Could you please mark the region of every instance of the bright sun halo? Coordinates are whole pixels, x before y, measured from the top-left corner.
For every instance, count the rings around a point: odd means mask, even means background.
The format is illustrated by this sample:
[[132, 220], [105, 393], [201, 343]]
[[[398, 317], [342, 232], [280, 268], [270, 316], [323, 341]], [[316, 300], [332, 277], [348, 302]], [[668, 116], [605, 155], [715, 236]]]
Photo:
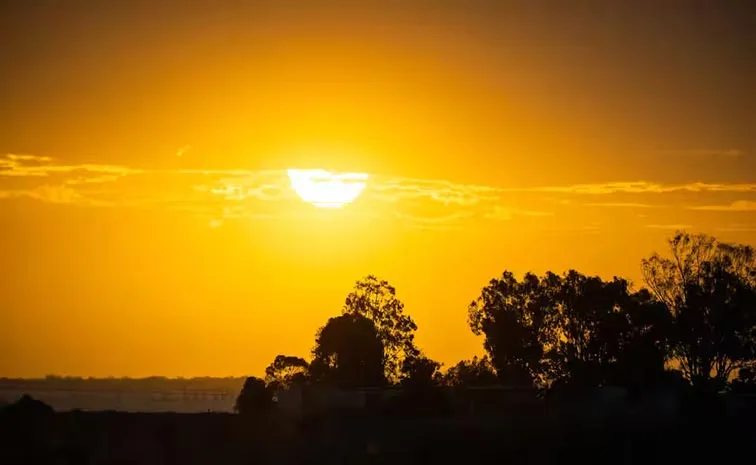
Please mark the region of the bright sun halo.
[[288, 175], [292, 188], [302, 200], [320, 208], [339, 208], [355, 200], [365, 188], [368, 175], [363, 173], [343, 173], [337, 174], [324, 170], [308, 170], [288, 169]]

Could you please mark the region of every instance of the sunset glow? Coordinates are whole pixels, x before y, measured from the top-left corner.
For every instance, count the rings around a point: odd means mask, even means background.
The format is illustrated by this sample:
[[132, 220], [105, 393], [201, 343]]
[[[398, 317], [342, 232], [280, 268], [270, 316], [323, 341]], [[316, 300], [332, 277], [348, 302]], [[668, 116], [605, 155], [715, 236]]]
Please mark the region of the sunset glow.
[[340, 311], [353, 282], [370, 273], [388, 281], [418, 326], [416, 342], [426, 355], [448, 366], [485, 352], [484, 339], [469, 330], [468, 306], [490, 280], [507, 270], [515, 274], [576, 271], [606, 278], [621, 276], [642, 288], [641, 258], [667, 250], [667, 240], [678, 230], [709, 234], [724, 242], [756, 245], [756, 59], [756, 28], [748, 27], [753, 12], [731, 1], [705, 2], [626, 1], [606, 2], [319, 1], [171, 2], [132, 0], [95, 2], [9, 1], [0, 6], [0, 60], [8, 71], [0, 74], [0, 260], [0, 376], [215, 376], [260, 374], [278, 353], [310, 357], [315, 331]]
[[301, 199], [319, 208], [338, 208], [354, 201], [365, 188], [368, 175], [363, 173], [347, 173], [335, 174], [325, 170], [305, 170], [289, 169], [287, 173], [292, 187]]

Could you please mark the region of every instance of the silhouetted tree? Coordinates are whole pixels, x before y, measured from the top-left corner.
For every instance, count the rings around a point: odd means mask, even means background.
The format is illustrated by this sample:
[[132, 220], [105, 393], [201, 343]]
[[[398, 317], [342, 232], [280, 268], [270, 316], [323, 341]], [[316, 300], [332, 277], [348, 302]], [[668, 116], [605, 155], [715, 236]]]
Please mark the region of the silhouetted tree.
[[489, 386], [498, 384], [498, 378], [489, 357], [485, 356], [481, 358], [475, 357], [470, 360], [463, 360], [448, 369], [443, 375], [442, 380], [445, 385], [454, 387], [459, 386], [470, 386], [474, 387], [483, 386]]
[[440, 369], [442, 364], [431, 359], [418, 352], [418, 353], [406, 358], [403, 362], [401, 370], [402, 374], [402, 384], [406, 386], [423, 387], [432, 386], [439, 383], [441, 379]]
[[377, 331], [379, 339], [384, 347], [384, 358], [385, 376], [388, 381], [395, 382], [399, 380], [403, 360], [416, 352], [414, 341], [414, 332], [418, 329], [412, 318], [404, 313], [404, 304], [396, 298], [396, 289], [384, 280], [380, 280], [372, 274], [356, 282], [352, 291], [348, 294], [342, 311], [343, 315], [360, 315], [372, 321]]
[[384, 369], [384, 347], [374, 324], [371, 320], [358, 314], [346, 314], [336, 317], [330, 318], [324, 327], [319, 330], [316, 339], [316, 345], [313, 351], [314, 358], [310, 366], [311, 375], [314, 379], [327, 382], [340, 387], [350, 387], [377, 386], [385, 384]]
[[591, 385], [636, 381], [641, 372], [647, 378], [660, 375], [664, 368], [665, 328], [664, 308], [655, 304], [648, 293], [631, 293], [627, 281], [617, 278], [607, 281], [571, 270], [563, 275], [548, 272], [541, 277], [528, 273], [519, 282], [510, 271], [491, 281], [469, 308], [469, 323], [474, 333], [485, 335], [485, 346], [502, 384], [547, 385], [555, 381]]
[[442, 364], [433, 360], [419, 352], [404, 359], [402, 366], [402, 375], [401, 384], [403, 389], [400, 395], [394, 399], [391, 406], [403, 414], [417, 415], [440, 414], [447, 412], [451, 406], [445, 392], [435, 388], [443, 383], [443, 377], [439, 370]]
[[265, 381], [268, 386], [274, 389], [284, 388], [288, 388], [296, 384], [303, 384], [306, 380], [308, 375], [309, 365], [307, 361], [300, 357], [283, 355], [278, 355], [270, 365], [265, 370]]
[[616, 277], [610, 281], [605, 281], [598, 277], [587, 276], [572, 270], [559, 277], [549, 273], [545, 279], [549, 287], [548, 294], [553, 297], [552, 308], [554, 312], [549, 320], [552, 326], [551, 334], [557, 335], [548, 353], [551, 379], [591, 386], [635, 382], [637, 374], [664, 371], [663, 358], [654, 357], [658, 350], [664, 351], [663, 341], [658, 341], [663, 322], [659, 306], [654, 306], [647, 293], [631, 294], [628, 282]]
[[618, 352], [614, 355], [616, 359], [607, 381], [613, 384], [638, 387], [647, 387], [663, 384], [669, 384], [670, 374], [665, 369], [671, 325], [671, 315], [663, 304], [652, 297], [648, 290], [644, 289], [629, 295], [623, 304], [619, 312], [618, 326], [615, 334], [609, 333], [606, 337], [618, 337]]
[[723, 386], [733, 371], [753, 364], [756, 358], [756, 255], [751, 247], [720, 243], [712, 236], [679, 232], [669, 241], [671, 257], [667, 258], [655, 254], [641, 262], [645, 281], [656, 298], [667, 306], [673, 317], [670, 345], [670, 357], [678, 364], [685, 377], [695, 385], [710, 385]]
[[241, 391], [237, 398], [234, 409], [238, 413], [245, 416], [249, 416], [261, 413], [270, 409], [273, 405], [273, 392], [267, 388], [264, 380], [256, 377], [248, 377], [245, 381]]
[[480, 296], [470, 304], [468, 311], [468, 322], [474, 334], [485, 336], [484, 346], [490, 357], [497, 374], [503, 384], [533, 385], [543, 370], [544, 347], [550, 339], [547, 322], [552, 303], [538, 277], [532, 274], [526, 274], [520, 283], [511, 272], [504, 272], [500, 278], [491, 280], [483, 289]]

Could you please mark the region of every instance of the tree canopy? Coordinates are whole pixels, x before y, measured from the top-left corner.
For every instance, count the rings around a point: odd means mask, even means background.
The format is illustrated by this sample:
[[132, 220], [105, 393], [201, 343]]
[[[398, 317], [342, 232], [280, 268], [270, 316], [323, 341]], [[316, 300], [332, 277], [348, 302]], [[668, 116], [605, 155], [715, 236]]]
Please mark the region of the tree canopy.
[[401, 367], [405, 358], [410, 357], [417, 353], [414, 341], [415, 333], [417, 326], [411, 317], [404, 312], [404, 305], [396, 296], [396, 289], [386, 281], [378, 279], [375, 275], [368, 275], [357, 282], [346, 298], [342, 311], [342, 315], [359, 315], [372, 321], [378, 333], [378, 337], [384, 348], [384, 357], [385, 377], [391, 381], [397, 381], [401, 375]]
[[442, 372], [442, 364], [429, 357], [414, 343], [417, 326], [396, 295], [396, 289], [386, 281], [370, 275], [358, 281], [348, 295], [340, 315], [331, 318], [317, 331], [311, 362], [294, 355], [278, 355], [265, 370], [265, 380], [248, 378], [236, 405], [239, 412], [264, 409], [269, 404], [272, 390], [298, 384], [319, 383], [345, 388], [402, 384], [418, 395], [431, 392], [426, 388], [442, 384], [449, 386], [479, 386], [502, 385], [544, 388], [557, 385], [595, 386], [620, 385], [638, 388], [683, 382], [720, 387], [729, 382], [733, 390], [750, 393], [755, 384], [756, 356], [756, 253], [748, 246], [721, 243], [709, 236], [679, 232], [669, 241], [670, 255], [653, 254], [641, 263], [646, 288], [635, 290], [629, 281], [619, 277], [607, 279], [570, 270], [561, 274], [548, 271], [542, 275], [527, 273], [519, 279], [509, 270], [489, 282], [467, 308], [467, 320], [472, 333], [483, 337], [484, 356], [460, 361]]
[[234, 406], [234, 410], [241, 415], [246, 416], [252, 416], [269, 410], [273, 403], [273, 393], [266, 386], [264, 380], [256, 377], [248, 377], [245, 382]]
[[473, 333], [484, 336], [484, 345], [502, 385], [545, 386], [557, 381], [567, 381], [587, 385], [600, 385], [630, 379], [632, 375], [623, 371], [631, 369], [647, 374], [663, 370], [663, 357], [653, 355], [663, 348], [664, 309], [650, 301], [648, 293], [632, 293], [627, 281], [617, 278], [607, 281], [572, 270], [562, 275], [549, 272], [540, 277], [528, 272], [520, 281], [510, 272], [504, 272], [501, 277], [490, 282], [468, 309], [468, 320]]
[[473, 387], [490, 386], [498, 384], [498, 379], [494, 367], [487, 356], [480, 358], [476, 356], [469, 360], [463, 360], [452, 366], [444, 373], [442, 379], [444, 384], [448, 386], [469, 386]]
[[642, 261], [642, 269], [645, 281], [655, 298], [669, 309], [673, 322], [670, 333], [669, 358], [677, 364], [687, 379], [696, 384], [714, 383], [722, 386], [735, 370], [753, 365], [756, 360], [756, 255], [750, 246], [721, 243], [711, 236], [679, 232], [669, 240], [669, 257], [654, 254]]
[[346, 314], [331, 318], [318, 332], [311, 365], [311, 374], [314, 379], [328, 382], [339, 387], [352, 387], [379, 386], [385, 384], [384, 367], [384, 347], [374, 323], [369, 319], [357, 314]]
[[273, 386], [276, 388], [287, 388], [297, 384], [302, 384], [306, 381], [309, 370], [309, 363], [301, 357], [282, 355], [278, 355], [270, 365], [265, 370], [265, 381], [268, 386]]

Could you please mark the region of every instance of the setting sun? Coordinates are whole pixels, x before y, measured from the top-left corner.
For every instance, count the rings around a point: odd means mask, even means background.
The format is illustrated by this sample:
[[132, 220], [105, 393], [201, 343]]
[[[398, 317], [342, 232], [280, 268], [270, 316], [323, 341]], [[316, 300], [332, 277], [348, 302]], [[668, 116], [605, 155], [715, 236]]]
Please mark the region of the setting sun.
[[335, 174], [325, 170], [305, 170], [289, 169], [288, 175], [292, 188], [302, 200], [320, 208], [339, 208], [355, 200], [365, 188], [368, 175], [363, 173], [347, 173]]

